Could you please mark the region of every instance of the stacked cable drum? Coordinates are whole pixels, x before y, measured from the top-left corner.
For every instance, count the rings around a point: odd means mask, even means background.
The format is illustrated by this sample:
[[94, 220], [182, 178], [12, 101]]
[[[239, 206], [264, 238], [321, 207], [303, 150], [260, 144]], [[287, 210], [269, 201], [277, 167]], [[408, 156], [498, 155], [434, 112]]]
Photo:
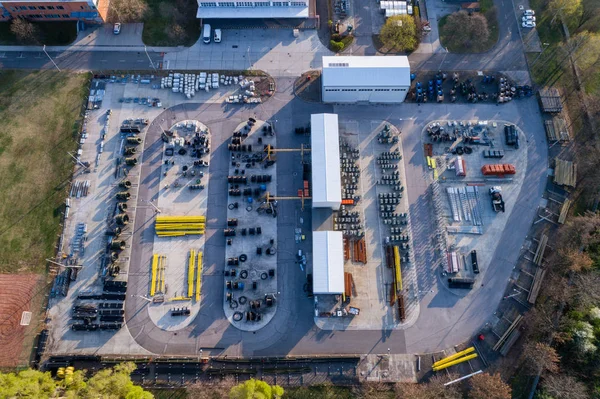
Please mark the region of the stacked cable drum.
[[201, 235], [205, 233], [205, 228], [206, 216], [157, 216], [155, 228], [156, 234], [160, 237], [177, 237], [189, 235]]

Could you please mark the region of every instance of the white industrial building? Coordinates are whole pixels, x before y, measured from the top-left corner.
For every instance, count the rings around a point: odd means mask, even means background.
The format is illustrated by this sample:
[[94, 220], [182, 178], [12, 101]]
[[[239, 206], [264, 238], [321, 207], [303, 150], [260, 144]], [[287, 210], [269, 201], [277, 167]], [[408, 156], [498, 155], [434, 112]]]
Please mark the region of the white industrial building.
[[308, 0], [284, 1], [232, 1], [214, 0], [210, 1], [202, 0], [198, 0], [198, 5], [197, 18], [210, 19], [220, 19], [263, 18], [267, 19], [274, 18], [308, 18], [309, 14], [309, 5]]
[[338, 231], [314, 231], [313, 236], [313, 294], [340, 294], [344, 292], [344, 266], [343, 241], [342, 232]]
[[375, 103], [400, 103], [404, 101], [410, 87], [410, 65], [406, 56], [387, 56], [383, 57], [373, 56], [323, 56], [322, 95], [324, 103], [356, 103], [360, 102]]
[[337, 114], [313, 114], [311, 117], [311, 147], [312, 169], [311, 185], [312, 189], [312, 208], [329, 208], [337, 211], [341, 205], [341, 173], [340, 164], [338, 118]]

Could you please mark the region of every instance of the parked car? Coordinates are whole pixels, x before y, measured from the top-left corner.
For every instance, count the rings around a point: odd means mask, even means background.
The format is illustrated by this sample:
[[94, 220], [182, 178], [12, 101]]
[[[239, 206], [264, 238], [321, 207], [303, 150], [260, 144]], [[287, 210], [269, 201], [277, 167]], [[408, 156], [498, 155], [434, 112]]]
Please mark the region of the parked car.
[[527, 21], [529, 22], [523, 22], [522, 25], [523, 28], [534, 28], [536, 25], [536, 23], [532, 21]]
[[531, 21], [535, 22], [536, 21], [536, 17], [534, 16], [523, 16], [522, 19], [523, 22]]
[[528, 9], [530, 10], [525, 10], [524, 13], [525, 16], [534, 16], [536, 11]]
[[121, 30], [121, 23], [115, 23], [113, 29], [113, 33], [116, 35], [120, 34]]

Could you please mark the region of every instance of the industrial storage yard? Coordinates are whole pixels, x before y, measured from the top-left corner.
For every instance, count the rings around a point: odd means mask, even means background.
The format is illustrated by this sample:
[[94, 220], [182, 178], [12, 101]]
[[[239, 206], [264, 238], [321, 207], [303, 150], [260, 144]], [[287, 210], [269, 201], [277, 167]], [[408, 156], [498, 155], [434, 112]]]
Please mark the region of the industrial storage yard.
[[[305, 103], [289, 93], [294, 79], [277, 79], [274, 95], [257, 104], [231, 104], [225, 100], [238, 93], [241, 79], [233, 73], [238, 83], [212, 90], [174, 92], [168, 83], [169, 75], [133, 77], [125, 81], [109, 77], [95, 79], [83, 139], [62, 242], [62, 253], [68, 265], [52, 292], [47, 353], [51, 355], [82, 355], [275, 356], [316, 354], [409, 353], [439, 350], [464, 340], [485, 323], [495, 323], [492, 311], [502, 296], [542, 189], [539, 165], [544, 162], [531, 148], [543, 142], [544, 129], [527, 116], [535, 111], [534, 101], [496, 105], [403, 105], [383, 107], [342, 106]], [[507, 170], [488, 172], [487, 164], [507, 164]], [[190, 87], [198, 88], [200, 73], [187, 77]], [[494, 210], [498, 192], [504, 209]], [[508, 233], [504, 226], [512, 226], [515, 233]]]

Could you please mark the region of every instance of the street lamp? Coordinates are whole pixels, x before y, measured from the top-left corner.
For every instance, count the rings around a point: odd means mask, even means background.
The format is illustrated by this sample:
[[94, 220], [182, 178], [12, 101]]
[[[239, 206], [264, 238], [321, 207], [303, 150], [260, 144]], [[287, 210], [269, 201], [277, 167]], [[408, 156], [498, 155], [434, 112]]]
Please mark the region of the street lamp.
[[56, 68], [59, 72], [61, 71], [60, 69], [54, 61], [50, 56], [46, 50], [46, 45], [43, 45], [43, 50], [44, 52]]

